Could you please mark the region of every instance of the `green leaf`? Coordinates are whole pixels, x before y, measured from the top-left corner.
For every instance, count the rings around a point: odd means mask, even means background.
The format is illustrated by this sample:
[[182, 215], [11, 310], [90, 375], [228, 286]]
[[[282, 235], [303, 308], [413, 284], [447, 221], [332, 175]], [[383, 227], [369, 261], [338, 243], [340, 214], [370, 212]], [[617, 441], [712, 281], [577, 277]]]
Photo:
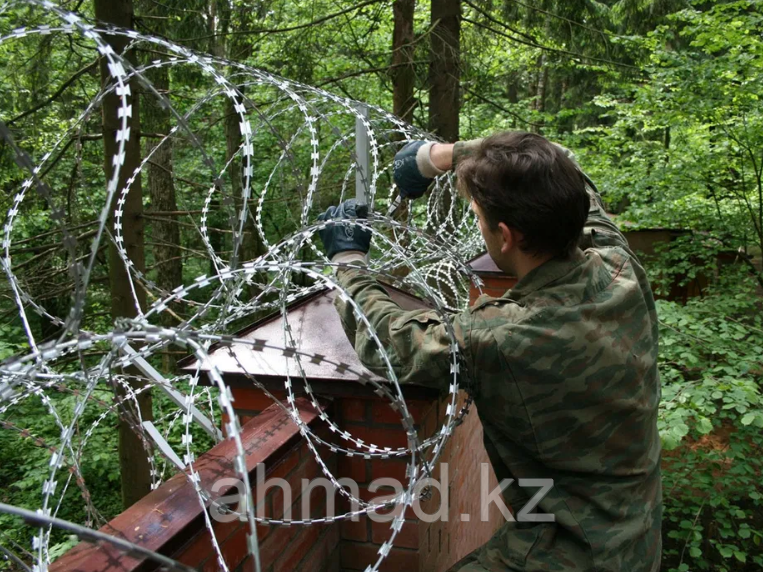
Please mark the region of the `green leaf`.
[[742, 425], [748, 426], [749, 425], [755, 420], [756, 416], [757, 415], [754, 412], [748, 413], [742, 417], [741, 421]]
[[713, 428], [712, 423], [707, 417], [700, 417], [698, 420], [697, 427], [698, 431], [703, 434], [707, 434], [711, 432]]
[[688, 435], [689, 431], [689, 426], [682, 422], [678, 422], [672, 429], [673, 433], [680, 438]]

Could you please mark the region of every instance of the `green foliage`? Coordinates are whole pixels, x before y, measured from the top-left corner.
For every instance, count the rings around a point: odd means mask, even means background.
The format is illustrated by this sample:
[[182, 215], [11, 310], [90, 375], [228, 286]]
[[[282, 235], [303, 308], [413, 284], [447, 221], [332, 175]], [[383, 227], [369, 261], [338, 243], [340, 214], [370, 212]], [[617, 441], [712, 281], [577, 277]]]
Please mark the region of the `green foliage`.
[[736, 272], [720, 281], [705, 297], [690, 300], [686, 305], [660, 300], [657, 305], [661, 323], [660, 363], [663, 391], [659, 422], [666, 458], [663, 473], [665, 501], [665, 558], [670, 570], [733, 570], [746, 562], [760, 566], [763, 562], [763, 483], [760, 478], [763, 463], [760, 453], [763, 443], [763, 318], [760, 311], [760, 301], [749, 278]]
[[0, 361], [16, 354], [26, 348], [23, 333], [21, 329], [10, 323], [0, 325]]
[[[639, 228], [659, 227], [692, 231], [661, 247], [646, 263], [657, 292], [666, 296], [674, 286], [709, 278], [703, 297], [690, 300], [684, 305], [663, 300], [657, 302], [661, 326], [660, 367], [664, 393], [658, 422], [667, 456], [662, 472], [665, 497], [664, 541], [665, 570], [730, 570], [759, 569], [763, 562], [763, 516], [760, 451], [763, 444], [763, 333], [760, 258], [763, 241], [761, 154], [763, 150], [763, 111], [759, 103], [763, 93], [763, 49], [760, 1], [696, 3], [669, 16], [666, 24], [632, 41], [644, 58], [645, 82], [617, 82], [596, 99], [603, 122], [577, 131], [574, 137], [581, 161], [599, 183], [612, 207], [620, 211], [620, 218]], [[736, 252], [736, 262], [719, 270], [719, 256], [730, 260]], [[749, 259], [758, 259], [757, 269]]]
[[582, 164], [599, 183], [611, 207], [634, 227], [691, 230], [657, 249], [657, 255], [644, 259], [657, 293], [665, 296], [677, 287], [703, 281], [704, 296], [681, 304], [660, 299], [657, 310], [661, 321], [660, 366], [663, 388], [659, 425], [666, 454], [662, 473], [665, 499], [663, 570], [758, 570], [763, 564], [763, 515], [760, 454], [763, 443], [763, 333], [760, 258], [763, 241], [761, 166], [763, 111], [758, 103], [763, 95], [763, 49], [760, 1], [697, 3], [667, 17], [667, 23], [628, 42], [643, 59], [644, 82], [615, 82], [594, 100], [600, 111], [601, 123], [578, 130], [572, 139]]
[[660, 356], [663, 396], [660, 424], [666, 449], [674, 449], [693, 427], [698, 435], [703, 435], [726, 422], [736, 425], [763, 427], [763, 395], [759, 386], [763, 380], [763, 319], [759, 310], [759, 301], [749, 290], [732, 294], [714, 292], [704, 297], [692, 299], [685, 305], [663, 300], [658, 301], [658, 311], [661, 323]]
[[763, 538], [763, 493], [759, 474], [763, 468], [760, 456], [763, 439], [759, 428], [741, 426], [730, 432], [730, 425], [725, 425], [724, 438], [697, 442], [692, 446], [681, 449], [676, 456], [668, 454], [664, 464], [663, 481], [665, 499], [664, 528], [664, 570], [672, 571], [699, 570], [758, 570], [763, 564], [763, 551], [761, 545]]
[[[760, 102], [763, 92], [763, 21], [758, 1], [716, 3], [708, 10], [686, 9], [671, 15], [668, 24], [659, 27], [640, 41], [648, 54], [644, 68], [649, 77], [648, 81], [618, 86], [612, 93], [598, 97], [595, 101], [611, 124], [592, 127], [579, 133], [590, 145], [586, 152], [585, 163], [602, 183], [611, 203], [622, 208], [624, 217], [642, 226], [694, 229], [708, 233], [727, 248], [759, 255], [763, 246], [763, 159], [763, 113]], [[758, 279], [763, 285], [763, 274], [757, 270]]]
[[[82, 478], [97, 512], [93, 515], [87, 511], [79, 488], [66, 468], [71, 466], [69, 454], [63, 469], [58, 472], [58, 492], [68, 483], [68, 488], [61, 501], [57, 517], [79, 523], [90, 522], [99, 527], [122, 511], [117, 447], [116, 416], [111, 412], [102, 417], [105, 410], [102, 404], [111, 404], [113, 395], [109, 388], [96, 389], [77, 425], [72, 445], [75, 451], [82, 447], [78, 462]], [[53, 421], [48, 409], [39, 398], [32, 396], [24, 400], [1, 420], [12, 423], [15, 428], [1, 428], [0, 433], [0, 481], [3, 485], [0, 495], [1, 502], [33, 510], [41, 507], [43, 482], [49, 478], [51, 448], [59, 449], [61, 428]], [[155, 423], [173, 448], [182, 455], [186, 447], [182, 439], [185, 428], [177, 409], [163, 393], [154, 393]], [[31, 547], [31, 538], [36, 532], [9, 515], [0, 514], [0, 542], [13, 541], [26, 548]], [[67, 391], [52, 396], [52, 404], [64, 424], [69, 423], [77, 401], [82, 398]], [[51, 547], [51, 558], [61, 555], [78, 541], [62, 531], [54, 529]], [[213, 445], [212, 439], [195, 424], [191, 426], [192, 444], [191, 449], [197, 457]], [[155, 458], [161, 475], [166, 478], [177, 470], [158, 454]], [[179, 382], [175, 385], [187, 395], [191, 389], [186, 382]], [[206, 407], [204, 398], [198, 405], [203, 411]]]
[[[0, 482], [4, 483], [2, 496], [3, 502], [34, 510], [42, 505], [42, 485], [49, 475], [50, 447], [58, 448], [61, 429], [54, 422], [47, 408], [38, 397], [28, 397], [3, 419], [28, 432], [24, 436], [14, 429], [0, 430]], [[79, 460], [82, 476], [103, 518], [117, 515], [120, 509], [118, 457], [116, 453], [116, 435], [111, 422], [106, 421], [95, 428], [87, 443], [87, 453]], [[76, 522], [84, 522], [88, 520], [79, 489], [71, 479], [57, 516]], [[27, 548], [31, 544], [31, 529], [21, 525], [15, 517], [0, 514], [0, 528], [5, 536]], [[68, 392], [52, 396], [51, 401], [64, 423], [72, 414], [77, 398]], [[88, 408], [79, 425], [83, 433], [96, 421], [98, 412], [95, 408]], [[53, 530], [53, 544], [66, 542], [67, 538], [61, 531]], [[69, 476], [64, 468], [58, 475], [60, 491]], [[110, 397], [108, 392], [98, 391], [97, 396], [108, 401]], [[74, 444], [75, 448], [82, 440], [78, 439]]]

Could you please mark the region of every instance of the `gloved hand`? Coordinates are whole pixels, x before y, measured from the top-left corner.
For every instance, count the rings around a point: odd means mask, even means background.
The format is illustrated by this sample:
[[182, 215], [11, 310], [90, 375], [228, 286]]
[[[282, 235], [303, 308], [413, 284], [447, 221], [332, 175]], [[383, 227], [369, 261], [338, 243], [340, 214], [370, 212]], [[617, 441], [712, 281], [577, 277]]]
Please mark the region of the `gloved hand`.
[[[358, 251], [368, 254], [372, 235], [370, 231], [353, 224], [334, 224], [320, 230], [319, 234], [329, 259], [333, 259], [335, 254], [347, 251]], [[364, 204], [358, 204], [355, 199], [349, 199], [337, 206], [331, 206], [325, 212], [318, 216], [318, 221], [350, 219], [356, 218], [365, 219], [368, 213], [368, 207]]]
[[430, 157], [430, 150], [433, 142], [420, 140], [411, 142], [404, 146], [395, 156], [393, 166], [393, 177], [402, 198], [413, 199], [423, 196], [435, 177], [445, 173], [433, 164]]

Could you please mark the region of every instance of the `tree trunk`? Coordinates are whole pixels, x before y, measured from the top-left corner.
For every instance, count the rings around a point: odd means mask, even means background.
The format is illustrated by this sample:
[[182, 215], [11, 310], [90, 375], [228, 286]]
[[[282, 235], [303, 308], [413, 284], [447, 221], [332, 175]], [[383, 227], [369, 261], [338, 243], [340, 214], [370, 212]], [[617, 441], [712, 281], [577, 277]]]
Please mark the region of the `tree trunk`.
[[517, 72], [513, 72], [506, 76], [506, 94], [505, 96], [511, 104], [516, 104], [519, 100], [518, 90], [518, 86], [519, 78]]
[[[224, 58], [226, 54], [225, 50], [226, 36], [228, 29], [230, 12], [226, 1], [212, 0], [209, 4], [209, 11], [208, 19], [210, 35], [219, 34], [212, 41], [212, 54], [219, 58]], [[207, 224], [210, 228], [223, 229], [223, 222], [226, 218], [221, 210], [222, 198], [220, 194], [220, 189], [216, 189], [213, 194], [210, 203], [208, 220]], [[213, 251], [219, 254], [225, 247], [225, 234], [218, 232], [210, 232], [208, 236], [210, 245]], [[211, 257], [209, 263], [209, 275], [214, 276], [217, 272], [214, 261]]]
[[[226, 98], [225, 111], [226, 161], [238, 153], [243, 141], [240, 124], [240, 117], [236, 112], [230, 99]], [[265, 253], [259, 234], [256, 229], [253, 216], [247, 212], [247, 218], [244, 227], [244, 234], [239, 250], [237, 266], [240, 262], [252, 260]], [[241, 213], [244, 208], [242, 197], [244, 183], [243, 176], [243, 164], [240, 153], [231, 163], [228, 169], [231, 186], [231, 192], [235, 202], [237, 211]], [[248, 36], [234, 35], [226, 45], [221, 48], [223, 52], [227, 51], [227, 58], [232, 61], [246, 60], [252, 54], [252, 45]], [[253, 14], [250, 7], [242, 4], [237, 11], [236, 18], [237, 25], [244, 28], [252, 25], [252, 15], [255, 19], [262, 18], [266, 12], [264, 4], [259, 11]], [[221, 20], [225, 20], [224, 27], [228, 28], [230, 20], [234, 16], [229, 10]], [[253, 197], [250, 193], [250, 202], [247, 208], [254, 208]], [[255, 296], [258, 292], [253, 287], [250, 291], [250, 296]]]
[[[537, 82], [535, 86], [535, 95], [533, 103], [533, 108], [537, 111], [543, 113], [545, 110], [546, 85], [548, 77], [548, 69], [546, 65], [546, 56], [543, 52], [538, 59]], [[532, 126], [532, 131], [539, 134], [542, 133], [543, 120], [537, 119]]]
[[[547, 86], [549, 74], [548, 67], [548, 58], [546, 52], [542, 51], [538, 60], [538, 77], [535, 95], [534, 108], [541, 113], [545, 112], [546, 108], [546, 102]], [[550, 15], [545, 16], [544, 36], [547, 38], [551, 37], [550, 22]], [[532, 129], [539, 134], [541, 131], [542, 122], [538, 121]]]
[[459, 136], [459, 116], [460, 104], [459, 91], [460, 69], [460, 0], [431, 0], [431, 18], [433, 29], [431, 36], [430, 61], [429, 122], [429, 130], [448, 141], [457, 141]]
[[548, 67], [546, 64], [546, 59], [544, 54], [540, 60], [541, 67], [537, 91], [536, 108], [539, 112], [545, 112], [546, 106], [546, 98], [548, 78]]
[[393, 7], [394, 20], [392, 68], [393, 94], [393, 113], [408, 123], [412, 123], [416, 100], [414, 96], [415, 72], [413, 64], [414, 46], [414, 18], [415, 0], [395, 0]]
[[[127, 419], [138, 420], [133, 400], [124, 400], [120, 410], [120, 419], [118, 429], [121, 487], [124, 507], [128, 507], [148, 493], [151, 487], [150, 464], [141, 439], [132, 429]], [[132, 184], [123, 209], [122, 228], [127, 255], [139, 271], [145, 270], [141, 179], [139, 174]], [[120, 170], [118, 185], [110, 210], [109, 226], [113, 228], [113, 215], [121, 190], [126, 187], [127, 180], [140, 164], [140, 130], [138, 84], [134, 80], [130, 86], [131, 95], [127, 98], [132, 107], [132, 115], [128, 120], [130, 139], [126, 142], [124, 161]], [[109, 274], [112, 318], [135, 317], [137, 312], [126, 269], [114, 245], [109, 243]], [[112, 159], [117, 152], [118, 146], [116, 135], [122, 120], [118, 117], [119, 97], [112, 91], [102, 102], [102, 127], [104, 146], [104, 167], [107, 180], [111, 178], [113, 171]], [[94, 0], [95, 16], [98, 21], [132, 29], [133, 19], [133, 0]], [[153, 420], [151, 394], [148, 390], [139, 394], [137, 398], [142, 420]], [[116, 53], [122, 54], [128, 40], [120, 36], [103, 35]], [[107, 86], [111, 81], [106, 58], [100, 57], [100, 71], [102, 86]], [[145, 308], [145, 292], [136, 284], [136, 293], [140, 307]], [[124, 390], [118, 389], [118, 398], [123, 398]], [[133, 388], [138, 389], [137, 383]]]
[[[173, 217], [157, 217], [161, 220], [152, 220], [151, 226], [154, 260], [156, 271], [156, 284], [164, 291], [171, 291], [182, 283], [182, 254], [180, 248], [180, 230]], [[173, 142], [171, 138], [163, 140], [158, 139], [146, 139], [146, 153], [153, 151], [147, 170], [151, 209], [160, 212], [173, 212], [178, 210], [173, 175]], [[160, 106], [159, 101], [152, 96], [142, 98], [142, 121], [144, 131], [148, 133], [167, 135], [171, 129], [170, 112]], [[169, 89], [169, 72], [167, 66], [147, 71], [147, 77], [159, 93], [166, 94]], [[163, 312], [160, 318], [162, 325], [169, 327], [175, 326], [177, 321], [169, 312]], [[169, 372], [174, 370], [174, 361], [168, 353], [163, 353], [163, 370]]]
[[547, 98], [546, 110], [551, 113], [557, 113], [562, 107], [561, 100], [562, 102], [562, 88], [561, 75], [559, 70], [554, 70], [553, 72], [549, 72], [548, 82], [546, 90], [549, 95]]
[[[173, 139], [147, 138], [145, 142], [146, 153], [154, 152], [147, 167], [148, 183], [151, 209], [160, 212], [172, 212], [178, 210], [173, 173]], [[159, 287], [169, 291], [182, 284], [182, 264], [179, 227], [172, 218], [151, 222], [152, 235], [157, 246], [153, 249], [157, 271], [156, 282]], [[152, 95], [146, 95], [141, 102], [141, 119], [143, 132], [164, 136], [168, 134], [171, 128], [171, 115], [169, 110], [162, 107], [159, 100]], [[164, 66], [148, 70], [145, 75], [159, 93], [166, 96], [169, 92], [170, 83], [169, 68]], [[165, 23], [170, 15], [166, 5], [153, 2], [144, 2], [139, 6], [146, 7], [139, 13], [158, 17], [159, 33], [166, 35]], [[164, 325], [173, 326], [176, 320], [169, 314], [164, 313], [162, 319]], [[147, 63], [156, 58], [150, 52], [145, 59]]]
[[[239, 124], [240, 120], [239, 116], [235, 111], [231, 100], [227, 99], [225, 106], [225, 114], [226, 160], [229, 160], [237, 154], [243, 141]], [[242, 262], [249, 261], [264, 253], [264, 249], [262, 245], [253, 220], [253, 216], [247, 213], [247, 219], [244, 228], [244, 234], [238, 254], [237, 267]], [[230, 190], [235, 202], [237, 212], [241, 212], [244, 207], [242, 199], [243, 187], [243, 166], [240, 154], [231, 161], [228, 170], [230, 185]], [[252, 201], [254, 197], [250, 196], [249, 208], [253, 208]], [[252, 296], [257, 293], [251, 292]]]

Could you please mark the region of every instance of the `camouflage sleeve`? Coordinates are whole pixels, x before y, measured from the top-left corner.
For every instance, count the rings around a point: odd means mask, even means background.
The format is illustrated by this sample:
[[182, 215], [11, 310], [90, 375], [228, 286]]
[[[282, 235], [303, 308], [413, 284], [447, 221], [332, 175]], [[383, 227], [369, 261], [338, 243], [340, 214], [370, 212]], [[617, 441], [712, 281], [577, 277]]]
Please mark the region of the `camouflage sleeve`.
[[[444, 320], [452, 317], [452, 326], [460, 351], [465, 351], [468, 328], [468, 313], [445, 317], [433, 310], [403, 310], [391, 298], [379, 282], [361, 271], [348, 269], [339, 271], [336, 278], [347, 290], [369, 321], [388, 357], [399, 382], [404, 384], [411, 383], [435, 388], [442, 391], [448, 388], [452, 378], [452, 339]], [[383, 377], [388, 377], [388, 370], [377, 345], [364, 323], [358, 321], [351, 305], [337, 297], [335, 305], [339, 313], [344, 330], [363, 364], [371, 371]]]
[[597, 191], [591, 185], [587, 184], [586, 189], [589, 196], [590, 203], [589, 210], [580, 243], [580, 248], [583, 249], [594, 247], [611, 246], [618, 246], [623, 248], [630, 252], [629, 246], [627, 240], [617, 226], [610, 218], [604, 209], [601, 198]]

